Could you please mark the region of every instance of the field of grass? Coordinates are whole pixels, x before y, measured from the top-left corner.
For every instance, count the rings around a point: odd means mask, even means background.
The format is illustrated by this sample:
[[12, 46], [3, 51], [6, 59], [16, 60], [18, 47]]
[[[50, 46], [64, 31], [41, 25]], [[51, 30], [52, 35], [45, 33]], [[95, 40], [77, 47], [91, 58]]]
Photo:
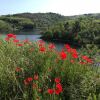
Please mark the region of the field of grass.
[[57, 51], [57, 50], [54, 44], [48, 44], [48, 45], [43, 41], [38, 41], [33, 43], [28, 40], [21, 41], [16, 39], [16, 35], [12, 34], [7, 34], [5, 40], [0, 39], [0, 100], [100, 100], [100, 67], [93, 67], [94, 61], [91, 56], [87, 55], [84, 53], [79, 53], [76, 49], [69, 47], [71, 46], [67, 44], [66, 43], [64, 47], [61, 51]]

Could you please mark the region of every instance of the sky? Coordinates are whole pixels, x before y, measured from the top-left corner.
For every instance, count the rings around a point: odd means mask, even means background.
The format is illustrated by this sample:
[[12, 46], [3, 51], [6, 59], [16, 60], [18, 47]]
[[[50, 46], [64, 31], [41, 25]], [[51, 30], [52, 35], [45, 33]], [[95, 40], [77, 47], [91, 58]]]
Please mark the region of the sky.
[[0, 15], [12, 14], [21, 13], [28, 12], [35, 13], [42, 12], [40, 13], [52, 12], [61, 14], [66, 16], [75, 15], [83, 14], [94, 13], [100, 13], [100, 0], [0, 0]]

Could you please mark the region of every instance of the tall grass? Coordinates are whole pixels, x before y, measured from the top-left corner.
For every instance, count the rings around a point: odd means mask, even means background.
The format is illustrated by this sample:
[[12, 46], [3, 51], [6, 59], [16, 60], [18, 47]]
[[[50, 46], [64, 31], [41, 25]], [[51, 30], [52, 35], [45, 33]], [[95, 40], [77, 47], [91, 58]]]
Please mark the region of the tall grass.
[[[57, 51], [54, 44], [50, 44], [46, 45], [43, 41], [40, 41], [33, 43], [27, 40], [23, 41], [17, 41], [15, 37], [11, 36], [10, 38], [9, 34], [5, 42], [5, 40], [0, 40], [0, 100], [99, 100], [100, 98], [100, 73], [97, 68], [92, 66], [93, 62], [94, 61], [90, 58], [86, 59], [84, 59], [83, 55], [79, 54], [76, 50], [76, 49], [71, 48], [69, 45], [65, 45], [65, 46], [62, 51]], [[59, 85], [59, 87], [56, 86]]]

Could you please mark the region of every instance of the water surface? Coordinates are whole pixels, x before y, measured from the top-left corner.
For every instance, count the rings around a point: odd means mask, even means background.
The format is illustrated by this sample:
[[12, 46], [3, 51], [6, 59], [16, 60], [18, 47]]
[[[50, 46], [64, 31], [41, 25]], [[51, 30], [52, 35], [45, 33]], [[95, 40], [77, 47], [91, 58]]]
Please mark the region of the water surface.
[[[35, 41], [42, 40], [40, 37], [42, 36], [39, 34], [35, 34], [33, 35], [16, 35], [17, 37], [17, 39], [22, 40], [28, 39], [33, 42]], [[57, 49], [60, 50], [63, 48], [64, 44], [64, 43], [55, 42], [54, 44], [55, 44]], [[7, 36], [5, 35], [1, 35], [0, 38], [4, 38], [3, 39]], [[52, 43], [54, 42], [50, 42], [44, 41], [47, 43]]]

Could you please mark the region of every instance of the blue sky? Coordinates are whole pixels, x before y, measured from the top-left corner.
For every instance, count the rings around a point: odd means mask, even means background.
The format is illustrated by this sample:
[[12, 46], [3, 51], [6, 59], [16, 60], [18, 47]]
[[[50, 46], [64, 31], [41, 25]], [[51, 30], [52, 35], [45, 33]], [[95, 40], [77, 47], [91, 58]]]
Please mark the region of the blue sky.
[[11, 14], [19, 13], [28, 12], [36, 13], [39, 12], [53, 12], [68, 16], [69, 15], [75, 15], [89, 13], [100, 13], [100, 0], [0, 0], [0, 15]]

